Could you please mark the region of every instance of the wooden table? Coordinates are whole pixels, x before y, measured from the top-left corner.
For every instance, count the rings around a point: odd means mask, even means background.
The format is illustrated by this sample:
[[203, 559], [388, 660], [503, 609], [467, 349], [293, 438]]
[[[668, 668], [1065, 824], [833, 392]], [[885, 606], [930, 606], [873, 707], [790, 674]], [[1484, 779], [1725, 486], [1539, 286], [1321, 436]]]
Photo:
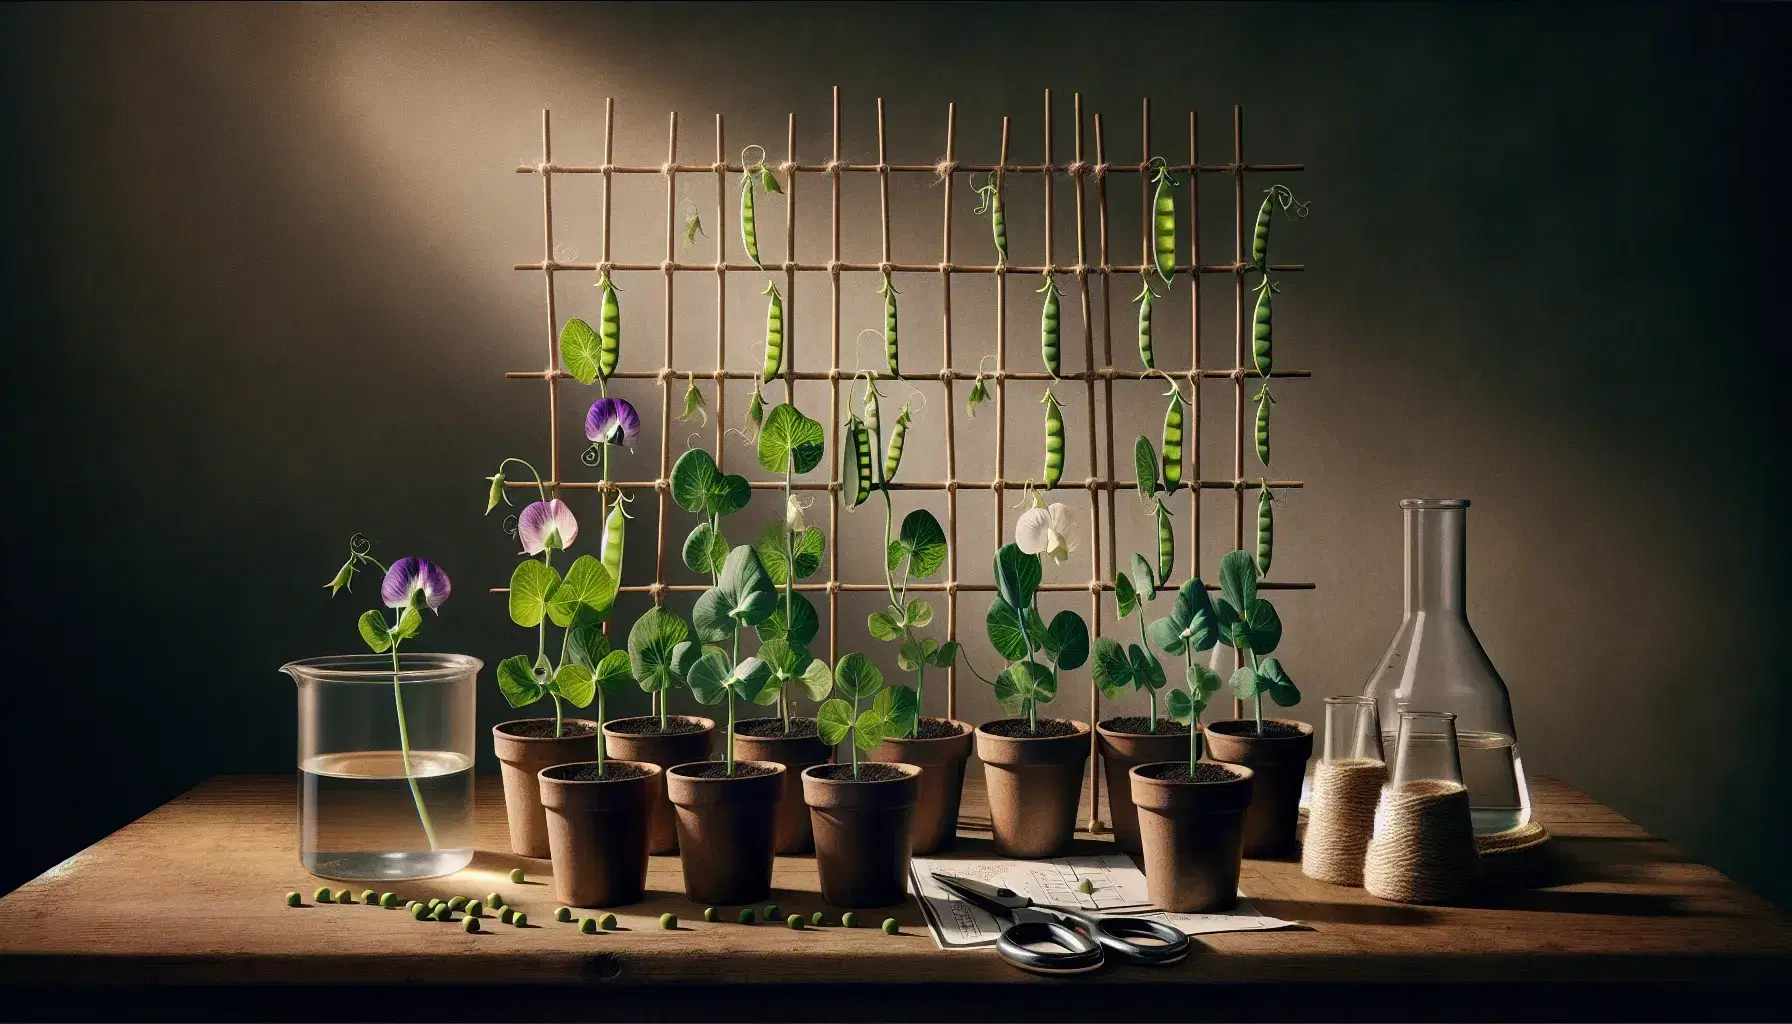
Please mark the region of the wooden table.
[[[893, 910], [903, 934], [833, 927], [805, 931], [701, 921], [701, 909], [684, 899], [677, 857], [654, 857], [646, 904], [617, 910], [623, 931], [588, 936], [554, 922], [548, 864], [497, 852], [506, 846], [501, 793], [495, 776], [478, 780], [479, 853], [470, 869], [450, 878], [395, 886], [401, 896], [502, 891], [538, 925], [522, 931], [496, 924], [479, 934], [363, 905], [286, 908], [283, 894], [317, 887], [295, 860], [294, 781], [283, 777], [221, 777], [203, 784], [0, 899], [0, 1017], [484, 1017], [805, 1019], [1298, 1016], [1353, 1019], [1429, 1016], [1494, 1018], [1780, 1016], [1791, 1010], [1778, 985], [1792, 969], [1792, 927], [1774, 907], [1596, 802], [1551, 779], [1535, 780], [1536, 815], [1554, 833], [1554, 885], [1500, 894], [1478, 908], [1414, 908], [1306, 879], [1295, 863], [1246, 861], [1242, 886], [1268, 915], [1308, 922], [1312, 930], [1203, 936], [1188, 961], [1168, 968], [1116, 967], [1083, 979], [1040, 979], [1006, 966], [992, 950], [945, 952], [935, 946], [914, 903]], [[774, 899], [790, 914], [822, 910], [812, 859], [791, 857], [777, 862]], [[979, 779], [968, 785], [961, 830], [970, 846], [987, 841], [987, 806]], [[678, 931], [661, 931], [656, 918], [667, 910], [679, 915]], [[1080, 835], [1081, 852], [1102, 852], [1107, 840]], [[530, 873], [524, 886], [507, 881], [514, 866]]]

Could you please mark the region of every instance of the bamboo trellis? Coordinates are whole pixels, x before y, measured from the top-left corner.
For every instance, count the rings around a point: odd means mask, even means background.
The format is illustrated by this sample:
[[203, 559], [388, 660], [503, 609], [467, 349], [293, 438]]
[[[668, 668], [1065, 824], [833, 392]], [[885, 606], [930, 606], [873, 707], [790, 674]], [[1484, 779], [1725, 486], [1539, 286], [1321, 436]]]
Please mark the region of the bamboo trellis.
[[[793, 482], [795, 490], [829, 491], [827, 580], [795, 584], [795, 590], [828, 594], [828, 662], [839, 658], [839, 593], [885, 591], [884, 581], [857, 583], [839, 578], [841, 382], [853, 374], [841, 369], [841, 274], [865, 273], [937, 276], [941, 290], [940, 369], [932, 373], [878, 371], [877, 379], [937, 382], [945, 389], [946, 480], [890, 482], [894, 491], [945, 491], [948, 576], [941, 582], [911, 582], [910, 591], [946, 593], [948, 639], [958, 640], [960, 594], [995, 591], [993, 584], [960, 582], [959, 492], [968, 488], [994, 493], [993, 547], [1004, 543], [1004, 490], [1036, 481], [1006, 480], [1007, 381], [1083, 382], [1091, 474], [1084, 482], [1060, 481], [1057, 491], [1086, 490], [1090, 509], [1091, 579], [1084, 583], [1043, 583], [1042, 592], [1089, 592], [1091, 631], [1101, 633], [1102, 599], [1119, 567], [1114, 545], [1117, 492], [1138, 489], [1137, 481], [1116, 479], [1113, 415], [1114, 382], [1142, 381], [1160, 374], [1112, 367], [1112, 278], [1152, 269], [1148, 236], [1138, 264], [1111, 264], [1108, 181], [1116, 173], [1140, 176], [1143, 232], [1151, 224], [1151, 102], [1143, 100], [1139, 163], [1108, 162], [1101, 114], [1092, 115], [1094, 162], [1087, 161], [1081, 95], [1074, 98], [1073, 162], [1056, 163], [1052, 94], [1044, 94], [1044, 150], [1041, 164], [1009, 162], [1010, 119], [1004, 116], [997, 164], [957, 163], [956, 105], [947, 106], [944, 157], [932, 163], [888, 163], [883, 100], [877, 99], [877, 163], [842, 162], [840, 92], [833, 90], [829, 159], [823, 164], [798, 160], [796, 115], [788, 115], [785, 159], [767, 165], [784, 174], [784, 261], [759, 264], [729, 260], [729, 190], [744, 168], [728, 161], [722, 114], [715, 115], [713, 163], [680, 163], [678, 114], [669, 114], [665, 163], [623, 166], [614, 162], [614, 100], [606, 99], [601, 164], [555, 163], [549, 111], [542, 111], [540, 162], [516, 166], [517, 173], [541, 176], [544, 255], [513, 268], [543, 274], [546, 298], [547, 369], [506, 372], [506, 378], [539, 379], [547, 383], [549, 435], [548, 486], [558, 489], [597, 489], [603, 510], [614, 492], [653, 490], [658, 509], [654, 583], [619, 587], [660, 600], [670, 593], [704, 591], [708, 585], [667, 583], [665, 562], [670, 484], [672, 383], [690, 373], [714, 382], [714, 459], [725, 470], [726, 380], [758, 380], [757, 373], [727, 370], [727, 275], [732, 272], [784, 275], [786, 345], [783, 376], [789, 396], [797, 381], [826, 381], [831, 393], [828, 482]], [[1199, 575], [1202, 493], [1232, 491], [1233, 545], [1244, 547], [1248, 490], [1302, 488], [1301, 480], [1246, 481], [1243, 474], [1249, 435], [1245, 382], [1260, 375], [1249, 361], [1245, 243], [1247, 174], [1302, 171], [1304, 164], [1245, 163], [1242, 109], [1233, 106], [1231, 160], [1214, 165], [1199, 162], [1196, 112], [1188, 112], [1188, 161], [1167, 169], [1187, 176], [1190, 261], [1175, 268], [1189, 282], [1192, 401], [1189, 410], [1189, 573]], [[558, 436], [560, 382], [572, 376], [561, 368], [554, 274], [562, 272], [658, 272], [664, 279], [664, 358], [658, 371], [616, 371], [610, 380], [657, 380], [661, 387], [658, 478], [604, 483], [562, 478]], [[958, 480], [954, 388], [976, 376], [954, 366], [952, 278], [963, 273], [995, 276], [995, 398], [995, 475], [989, 480]], [[954, 172], [994, 173], [999, 189], [1009, 174], [1040, 174], [1044, 184], [1043, 263], [968, 264], [953, 262]], [[1086, 371], [1058, 374], [1007, 369], [1006, 278], [1013, 273], [1074, 277]], [[661, 174], [666, 180], [665, 250], [660, 262], [612, 261], [614, 175]], [[941, 244], [938, 263], [895, 262], [891, 250], [890, 175], [938, 174], [944, 182]], [[553, 191], [557, 175], [598, 175], [601, 185], [600, 257], [596, 262], [570, 262], [556, 256]], [[674, 298], [679, 274], [714, 274], [716, 307], [714, 370], [688, 370], [674, 366]], [[841, 261], [841, 174], [878, 175], [882, 259], [876, 263]], [[713, 262], [677, 260], [680, 175], [713, 175], [722, 228], [713, 233]], [[826, 273], [830, 282], [829, 361], [826, 369], [798, 368], [796, 274]], [[1234, 279], [1234, 358], [1231, 367], [1201, 367], [1201, 276], [1230, 274]], [[1230, 477], [1202, 478], [1202, 380], [1232, 382], [1233, 456]], [[1198, 185], [1202, 174], [1230, 177], [1234, 204], [1234, 250], [1228, 262], [1201, 263]], [[830, 248], [826, 263], [796, 259], [796, 186], [804, 175], [820, 175], [831, 187]], [[1075, 263], [1056, 263], [1053, 188], [1060, 177], [1075, 185]], [[1089, 276], [1101, 276], [1101, 364], [1097, 364]], [[1089, 263], [1085, 208], [1089, 181], [1095, 184], [1096, 261]], [[947, 716], [957, 716], [957, 666], [946, 670]], [[1314, 584], [1264, 580], [1263, 589], [1310, 590]], [[1100, 786], [1090, 786], [1090, 821], [1100, 823]], [[1100, 693], [1090, 681], [1090, 722], [1099, 720]], [[1105, 403], [1105, 439], [1095, 416], [1098, 384]], [[1108, 546], [1103, 577], [1102, 497], [1105, 492]], [[1308, 369], [1282, 369], [1272, 378], [1307, 378]], [[750, 481], [753, 489], [781, 489], [782, 481]], [[1271, 272], [1300, 272], [1300, 264], [1271, 264]], [[534, 482], [508, 481], [506, 487], [535, 487]]]

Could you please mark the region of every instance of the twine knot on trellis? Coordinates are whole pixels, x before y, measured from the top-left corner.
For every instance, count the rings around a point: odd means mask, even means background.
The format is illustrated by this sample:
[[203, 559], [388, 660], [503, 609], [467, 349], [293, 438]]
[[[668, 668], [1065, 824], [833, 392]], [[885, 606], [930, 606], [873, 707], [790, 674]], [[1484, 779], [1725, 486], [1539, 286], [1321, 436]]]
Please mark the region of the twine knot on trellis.
[[1247, 377], [1247, 371], [1242, 367], [1236, 367], [1229, 373], [1230, 379], [1236, 382], [1241, 382]]
[[945, 489], [948, 494], [955, 494], [959, 488], [960, 485], [958, 481], [954, 480], [948, 480], [945, 485]]
[[1093, 165], [1093, 174], [1098, 178], [1103, 177], [1109, 173], [1110, 164], [1103, 162]]
[[654, 481], [654, 488], [656, 492], [661, 493], [669, 492], [670, 487], [670, 483], [669, 479], [663, 478], [659, 478]]
[[1098, 493], [1104, 485], [1104, 481], [1091, 475], [1091, 477], [1086, 478], [1083, 485], [1092, 495]]
[[594, 268], [601, 278], [610, 274], [614, 267], [613, 262], [606, 260], [597, 263]]
[[960, 589], [960, 583], [955, 579], [948, 579], [944, 585], [945, 591], [949, 597], [957, 595]]
[[940, 158], [934, 165], [934, 174], [939, 180], [944, 180], [957, 170], [959, 166], [957, 162], [946, 158]]
[[663, 163], [660, 168], [661, 172], [668, 175], [674, 174], [676, 169], [676, 164], [668, 161]]
[[832, 382], [837, 382], [842, 379], [844, 375], [844, 371], [836, 367], [828, 370], [828, 380]]
[[1076, 177], [1080, 177], [1087, 171], [1087, 166], [1083, 160], [1076, 160], [1067, 165], [1064, 169], [1069, 174]]
[[823, 164], [823, 171], [830, 174], [838, 174], [844, 165], [838, 159], [830, 159]]
[[895, 270], [895, 265], [888, 261], [883, 261], [878, 264], [878, 271], [887, 276], [891, 274]]
[[713, 381], [719, 386], [723, 385], [727, 378], [727, 371], [722, 368], [717, 368], [710, 376]]
[[958, 375], [949, 368], [941, 370], [938, 376], [943, 383], [949, 384], [956, 380]]
[[1318, 764], [1313, 777], [1309, 817], [1303, 843], [1302, 872], [1309, 878], [1345, 886], [1362, 886], [1364, 861], [1373, 830], [1376, 807], [1388, 774], [1384, 762], [1368, 758], [1347, 758]]
[[670, 588], [668, 584], [657, 582], [647, 585], [648, 594], [657, 603], [670, 593]]
[[1089, 266], [1083, 263], [1078, 263], [1070, 268], [1070, 272], [1080, 279], [1086, 278], [1090, 271]]
[[657, 378], [660, 383], [664, 385], [675, 379], [676, 374], [672, 367], [663, 367], [658, 371]]
[[778, 169], [787, 175], [792, 173], [797, 169], [797, 164], [791, 160], [786, 160], [778, 163]]
[[725, 161], [715, 161], [708, 167], [712, 172], [719, 173], [726, 173], [728, 166]]
[[669, 259], [664, 259], [660, 264], [660, 268], [664, 274], [670, 277], [674, 272], [676, 266], [675, 262]]
[[1377, 814], [1378, 826], [1367, 850], [1363, 873], [1364, 888], [1372, 895], [1395, 902], [1423, 904], [1465, 903], [1472, 896], [1479, 882], [1479, 865], [1467, 789], [1457, 782], [1426, 780], [1383, 789]]
[[844, 265], [840, 260], [830, 260], [824, 267], [831, 276], [838, 277]]
[[830, 579], [826, 585], [827, 592], [831, 595], [841, 593], [842, 581]]
[[1102, 581], [1098, 579], [1093, 579], [1088, 582], [1087, 587], [1092, 595], [1100, 595], [1104, 589], [1104, 585]]

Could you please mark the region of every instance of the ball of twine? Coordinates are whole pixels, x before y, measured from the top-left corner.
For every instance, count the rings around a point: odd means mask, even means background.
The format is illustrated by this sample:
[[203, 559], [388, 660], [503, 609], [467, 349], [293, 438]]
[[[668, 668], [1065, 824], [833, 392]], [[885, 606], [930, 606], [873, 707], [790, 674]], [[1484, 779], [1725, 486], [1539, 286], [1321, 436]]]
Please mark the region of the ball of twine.
[[1479, 884], [1479, 864], [1467, 790], [1458, 783], [1428, 780], [1383, 790], [1379, 809], [1380, 827], [1370, 842], [1364, 866], [1364, 888], [1371, 894], [1396, 903], [1447, 904], [1464, 902], [1471, 898]]
[[1308, 822], [1303, 845], [1302, 870], [1307, 877], [1343, 886], [1362, 886], [1365, 855], [1372, 837], [1376, 806], [1388, 775], [1382, 761], [1365, 758], [1351, 758], [1319, 763], [1314, 774]]

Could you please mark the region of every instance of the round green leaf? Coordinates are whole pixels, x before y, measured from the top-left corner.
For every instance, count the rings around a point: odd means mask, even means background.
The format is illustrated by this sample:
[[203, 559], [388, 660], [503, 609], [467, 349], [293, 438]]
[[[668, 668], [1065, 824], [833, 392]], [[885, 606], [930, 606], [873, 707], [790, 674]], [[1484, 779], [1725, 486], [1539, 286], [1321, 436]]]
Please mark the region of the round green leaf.
[[1127, 618], [1142, 605], [1138, 592], [1127, 574], [1117, 574], [1115, 581], [1115, 595], [1117, 616], [1122, 619]]
[[906, 611], [906, 618], [909, 626], [916, 628], [924, 627], [931, 623], [934, 615], [933, 607], [926, 601], [918, 599], [909, 602]]
[[553, 688], [557, 693], [575, 706], [581, 708], [588, 707], [595, 698], [596, 688], [594, 676], [589, 669], [575, 663], [568, 662], [562, 664], [554, 675]]
[[682, 559], [687, 568], [693, 572], [705, 574], [718, 573], [725, 562], [728, 548], [726, 541], [719, 532], [705, 522], [697, 525], [686, 538], [682, 551]]
[[876, 748], [884, 740], [888, 726], [887, 719], [873, 709], [868, 709], [859, 715], [854, 728], [854, 744], [860, 751], [868, 752]]
[[1030, 606], [1035, 592], [1042, 579], [1042, 566], [1038, 556], [1025, 553], [1013, 542], [1002, 546], [997, 552], [994, 559], [994, 574], [999, 595], [1010, 607], [1019, 608]]
[[633, 675], [643, 690], [653, 692], [667, 689], [677, 680], [675, 649], [690, 639], [690, 629], [678, 615], [657, 605], [638, 618], [629, 634], [628, 649]]
[[771, 410], [761, 430], [758, 445], [758, 461], [768, 472], [785, 473], [788, 468], [799, 474], [807, 473], [817, 465], [825, 453], [825, 436], [820, 423], [805, 416], [794, 405], [783, 403]]
[[1237, 609], [1248, 609], [1256, 598], [1256, 585], [1258, 572], [1254, 556], [1241, 550], [1226, 553], [1221, 562], [1221, 595]]
[[793, 625], [787, 629], [785, 623], [786, 603], [783, 595], [779, 595], [774, 612], [756, 627], [757, 634], [762, 643], [774, 639], [782, 639], [793, 644], [807, 644], [814, 640], [819, 630], [818, 614], [813, 604], [801, 592], [789, 594]]
[[853, 722], [852, 706], [845, 701], [836, 698], [828, 700], [818, 707], [816, 719], [818, 733], [824, 744], [831, 747], [840, 743], [851, 729]]
[[357, 622], [357, 629], [362, 639], [374, 653], [383, 653], [391, 647], [392, 641], [390, 632], [381, 613], [376, 610], [368, 610], [361, 615]]
[[1108, 637], [1097, 637], [1093, 644], [1092, 679], [1104, 696], [1111, 698], [1119, 697], [1133, 681], [1133, 671], [1127, 655], [1118, 642]]
[[568, 373], [581, 383], [588, 385], [593, 383], [598, 375], [601, 341], [597, 332], [581, 319], [573, 318], [564, 325], [560, 333], [559, 346]]
[[909, 559], [908, 573], [911, 578], [927, 578], [937, 572], [946, 559], [948, 547], [944, 531], [931, 513], [923, 509], [916, 509], [904, 517], [896, 544], [900, 545], [903, 555]]
[[797, 681], [811, 701], [820, 701], [827, 697], [832, 690], [834, 684], [832, 672], [826, 662], [820, 659], [810, 661]]
[[674, 465], [671, 475], [671, 493], [675, 502], [686, 511], [701, 514], [708, 514], [712, 487], [719, 478], [720, 473], [713, 459], [705, 449], [691, 448], [684, 453]]
[[1128, 660], [1133, 672], [1135, 685], [1152, 693], [1166, 685], [1167, 679], [1161, 663], [1147, 650], [1136, 644], [1131, 644], [1127, 649]]
[[596, 686], [603, 693], [614, 696], [626, 692], [634, 683], [631, 661], [627, 651], [610, 651], [600, 662], [593, 673]]
[[862, 654], [854, 652], [842, 657], [835, 668], [835, 688], [844, 696], [850, 699], [863, 699], [872, 696], [883, 684], [882, 674], [872, 662]]
[[716, 649], [706, 649], [689, 671], [687, 682], [694, 697], [702, 704], [711, 705], [721, 702], [726, 695], [730, 672], [727, 656]]
[[887, 642], [897, 640], [902, 634], [902, 629], [897, 620], [887, 613], [879, 612], [868, 616], [867, 625], [868, 631], [873, 638]]
[[564, 579], [551, 595], [547, 608], [548, 615], [555, 625], [565, 628], [572, 625], [575, 615], [582, 610], [588, 612], [589, 621], [601, 622], [611, 611], [618, 588], [618, 582], [597, 558], [587, 554], [577, 558], [569, 568]]
[[873, 707], [885, 717], [887, 725], [886, 736], [901, 738], [914, 735], [920, 714], [918, 694], [910, 687], [905, 685], [895, 685], [879, 693]]
[[1185, 682], [1191, 693], [1198, 693], [1203, 699], [1217, 691], [1222, 686], [1222, 678], [1212, 669], [1202, 664], [1195, 664], [1188, 667], [1185, 674]]
[[530, 559], [519, 563], [513, 573], [509, 586], [508, 605], [510, 617], [515, 624], [526, 627], [537, 627], [547, 615], [548, 600], [560, 583], [560, 575], [550, 567], [537, 560]]
[[1066, 671], [1077, 669], [1086, 662], [1089, 652], [1089, 637], [1086, 622], [1074, 612], [1064, 609], [1054, 617], [1046, 631], [1045, 645], [1058, 669]]
[[1158, 459], [1151, 442], [1147, 436], [1139, 435], [1135, 442], [1135, 461], [1136, 477], [1142, 499], [1151, 499], [1158, 491]]
[[1270, 654], [1278, 647], [1282, 634], [1282, 626], [1276, 611], [1269, 601], [1259, 598], [1250, 603], [1244, 626], [1250, 649], [1260, 655]]
[[1028, 655], [1026, 640], [1030, 639], [1033, 651], [1043, 650], [1045, 642], [1045, 629], [1038, 616], [1029, 613], [1027, 619], [1027, 637], [1023, 639], [1019, 619], [1013, 607], [999, 598], [991, 604], [986, 616], [986, 632], [993, 647], [1007, 662], [1019, 661]]
[[1255, 696], [1265, 688], [1261, 677], [1248, 666], [1240, 666], [1234, 673], [1228, 683], [1229, 688], [1236, 697], [1242, 700], [1249, 699]]
[[609, 639], [596, 624], [578, 626], [570, 630], [566, 639], [567, 658], [574, 663], [595, 671], [604, 658], [613, 653], [625, 653], [612, 651]]
[[525, 654], [503, 659], [499, 664], [496, 672], [499, 688], [510, 707], [524, 707], [537, 701], [543, 696], [543, 689], [532, 671], [530, 659]]

